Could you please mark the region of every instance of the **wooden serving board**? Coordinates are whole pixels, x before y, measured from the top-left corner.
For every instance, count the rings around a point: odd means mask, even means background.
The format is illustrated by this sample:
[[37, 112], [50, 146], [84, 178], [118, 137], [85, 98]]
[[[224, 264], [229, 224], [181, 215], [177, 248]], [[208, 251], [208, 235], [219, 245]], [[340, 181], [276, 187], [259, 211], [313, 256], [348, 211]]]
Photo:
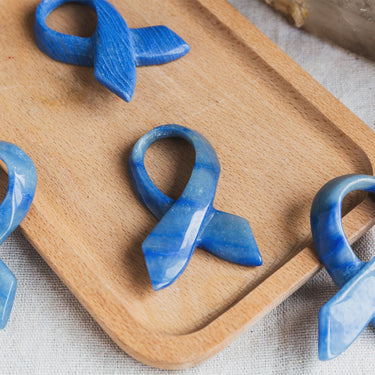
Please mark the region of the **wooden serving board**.
[[[164, 24], [184, 38], [192, 48], [186, 57], [166, 65], [139, 68], [134, 100], [127, 104], [95, 81], [92, 69], [55, 62], [40, 51], [34, 42], [32, 29], [34, 13], [38, 0], [23, 1], [3, 0], [0, 5], [0, 120], [0, 138], [18, 144], [33, 158], [39, 173], [38, 189], [33, 207], [23, 225], [25, 235], [72, 292], [120, 347], [143, 363], [162, 368], [184, 368], [195, 365], [216, 353], [288, 296], [312, 276], [321, 267], [310, 245], [309, 209], [314, 195], [325, 182], [336, 176], [349, 173], [372, 174], [375, 161], [375, 136], [372, 131], [290, 59], [224, 0], [144, 0], [113, 0], [113, 4], [125, 17], [130, 27]], [[222, 168], [215, 204], [216, 208], [242, 216], [249, 220], [264, 260], [264, 266], [251, 268], [230, 264], [198, 249], [181, 278], [170, 287], [158, 292], [152, 291], [141, 249], [142, 242], [157, 222], [137, 199], [130, 185], [127, 169], [127, 161], [131, 148], [142, 135], [154, 127], [175, 122], [194, 129], [206, 136], [217, 152]], [[155, 144], [147, 154], [146, 166], [157, 185], [175, 198], [184, 188], [194, 161], [192, 149], [184, 142], [171, 140]], [[375, 205], [368, 197], [358, 206], [359, 196], [347, 200], [347, 208], [356, 207], [345, 218], [347, 232], [353, 240], [373, 224]], [[60, 31], [82, 32], [75, 22], [82, 24], [85, 9], [69, 6], [55, 12], [49, 19], [50, 26]]]

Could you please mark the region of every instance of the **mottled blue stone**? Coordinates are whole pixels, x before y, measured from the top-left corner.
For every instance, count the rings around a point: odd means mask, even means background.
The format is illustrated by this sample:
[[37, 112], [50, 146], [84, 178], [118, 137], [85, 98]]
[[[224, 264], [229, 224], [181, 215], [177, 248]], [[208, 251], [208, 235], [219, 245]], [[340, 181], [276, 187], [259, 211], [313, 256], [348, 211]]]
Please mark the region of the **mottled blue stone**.
[[[42, 0], [36, 11], [34, 30], [36, 43], [42, 51], [55, 60], [77, 65], [93, 66], [96, 79], [103, 85], [127, 102], [132, 98], [136, 83], [136, 66], [163, 64], [184, 56], [191, 49], [187, 43], [167, 27], [163, 26], [157, 26], [134, 29], [129, 28], [120, 14], [111, 4], [104, 0]], [[70, 2], [80, 3], [89, 6], [97, 12], [97, 26], [93, 35], [87, 38], [59, 33], [49, 28], [46, 23], [47, 16], [55, 9], [61, 5]]]
[[[4, 241], [15, 229], [19, 225], [26, 215], [29, 209], [35, 194], [37, 178], [36, 169], [31, 159], [18, 147], [12, 144], [0, 141], [0, 159], [6, 164], [8, 175], [8, 187], [6, 195], [0, 206], [0, 246]], [[17, 282], [15, 277], [5, 264], [0, 259], [0, 329], [4, 328], [9, 318], [15, 295]]]
[[[165, 125], [156, 128], [144, 135], [135, 145], [129, 159], [129, 173], [132, 184], [140, 201], [149, 209], [159, 222], [143, 243], [142, 247], [147, 267], [154, 290], [159, 290], [173, 283], [182, 273], [186, 267], [196, 247], [199, 247], [225, 260], [247, 266], [257, 266], [262, 264], [262, 259], [249, 224], [246, 219], [214, 209], [213, 203], [220, 172], [220, 165], [215, 150], [203, 136], [193, 130], [177, 125]], [[144, 166], [144, 154], [151, 144], [158, 140], [170, 137], [178, 137], [186, 140], [195, 148], [196, 158], [191, 177], [182, 194], [176, 201], [162, 193], [151, 180]]]
[[311, 223], [312, 233], [316, 249], [321, 260], [330, 275], [340, 290], [336, 295], [321, 308], [319, 315], [319, 359], [328, 360], [336, 357], [348, 348], [370, 322], [374, 325], [375, 311], [375, 264], [374, 260], [367, 263], [362, 262], [354, 253], [346, 236], [343, 228], [341, 207], [343, 199], [348, 193], [357, 190], [375, 193], [375, 177], [363, 175], [347, 175], [330, 180], [318, 193], [314, 199], [311, 210]]
[[3, 329], [6, 325], [10, 315], [14, 300], [17, 286], [17, 281], [15, 276], [5, 264], [0, 260], [0, 329]]

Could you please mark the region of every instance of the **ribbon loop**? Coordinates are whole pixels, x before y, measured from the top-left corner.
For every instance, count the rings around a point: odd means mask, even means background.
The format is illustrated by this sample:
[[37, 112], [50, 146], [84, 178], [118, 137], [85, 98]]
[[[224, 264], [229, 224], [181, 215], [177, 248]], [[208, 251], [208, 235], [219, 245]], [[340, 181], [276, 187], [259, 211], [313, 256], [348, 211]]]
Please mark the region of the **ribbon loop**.
[[360, 190], [375, 193], [375, 177], [363, 175], [347, 175], [333, 179], [329, 182], [319, 191], [314, 199], [311, 210], [311, 225], [313, 238], [318, 255], [332, 278], [340, 290], [335, 296], [322, 307], [319, 314], [319, 359], [326, 360], [334, 358], [350, 346], [371, 320], [373, 326], [375, 322], [375, 260], [366, 263], [362, 262], [354, 253], [346, 236], [343, 228], [341, 207], [344, 196], [353, 191]]
[[[165, 125], [152, 130], [142, 137], [134, 147], [129, 159], [129, 172], [131, 181], [139, 199], [153, 214], [160, 221], [143, 243], [142, 247], [153, 288], [159, 290], [171, 284], [181, 275], [188, 263], [196, 247], [200, 247], [223, 259], [244, 265], [259, 265], [263, 263], [248, 221], [240, 217], [219, 211], [213, 208], [213, 203], [220, 172], [220, 165], [215, 151], [206, 139], [198, 133], [178, 125]], [[195, 148], [196, 158], [190, 179], [181, 196], [175, 201], [160, 191], [151, 180], [144, 166], [144, 159], [145, 153], [149, 146], [156, 141], [168, 137], [179, 137], [188, 141]]]
[[[42, 0], [37, 9], [35, 18], [34, 31], [36, 42], [39, 48], [50, 57], [56, 60], [67, 63], [86, 66], [94, 66], [94, 73], [97, 80], [128, 103], [132, 98], [136, 82], [136, 66], [160, 64], [166, 63], [184, 56], [190, 49], [187, 43], [182, 40], [178, 35], [165, 26], [158, 26], [135, 29], [130, 29], [118, 11], [109, 3], [105, 0]], [[63, 4], [73, 2], [87, 5], [97, 12], [97, 26], [93, 35], [86, 38], [60, 33], [49, 28], [46, 23], [46, 19], [51, 12]]]
[[[12, 233], [25, 217], [29, 209], [35, 194], [37, 178], [36, 170], [32, 161], [21, 149], [14, 145], [6, 142], [0, 142], [0, 159], [6, 164], [8, 175], [8, 189], [5, 197], [0, 206], [0, 245], [4, 242], [7, 237]], [[4, 263], [0, 260], [0, 329], [5, 327], [9, 317], [15, 296], [17, 281], [14, 275]]]

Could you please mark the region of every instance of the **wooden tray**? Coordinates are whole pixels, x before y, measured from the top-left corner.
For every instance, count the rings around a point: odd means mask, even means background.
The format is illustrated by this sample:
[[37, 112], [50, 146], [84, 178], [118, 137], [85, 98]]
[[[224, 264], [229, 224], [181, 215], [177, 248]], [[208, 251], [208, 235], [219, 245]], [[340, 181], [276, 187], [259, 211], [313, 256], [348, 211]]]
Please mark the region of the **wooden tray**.
[[[218, 352], [298, 288], [319, 269], [319, 263], [310, 247], [309, 209], [314, 195], [325, 182], [336, 176], [348, 173], [372, 174], [375, 158], [375, 134], [224, 0], [144, 0], [113, 0], [113, 4], [124, 16], [131, 28], [164, 23], [184, 38], [191, 46], [191, 51], [186, 57], [166, 65], [140, 68], [134, 99], [129, 105], [95, 82], [92, 69], [55, 62], [38, 50], [34, 42], [32, 28], [34, 13], [38, 0], [26, 1], [3, 0], [0, 6], [0, 85], [1, 119], [0, 138], [18, 144], [34, 159], [39, 173], [39, 185], [34, 205], [23, 225], [24, 233], [43, 257], [97, 321], [121, 348], [142, 362], [161, 368], [184, 368], [195, 365]], [[154, 127], [165, 123], [176, 123], [196, 129], [209, 139], [220, 159], [222, 171], [216, 196], [216, 208], [249, 218], [264, 260], [263, 267], [250, 268], [229, 264], [198, 249], [181, 278], [169, 288], [155, 293], [151, 288], [141, 250], [141, 243], [157, 222], [138, 201], [130, 186], [126, 165], [129, 152], [139, 137]], [[183, 142], [170, 140], [156, 144], [147, 154], [146, 165], [152, 177], [165, 192], [176, 197], [184, 188], [194, 161], [193, 151]], [[351, 238], [358, 236], [370, 226], [375, 215], [375, 205], [367, 198], [346, 217], [347, 231]], [[68, 32], [72, 17], [82, 22], [82, 9], [70, 6], [55, 12], [48, 21], [53, 28]], [[353, 208], [358, 202], [358, 197], [348, 201], [348, 207]]]

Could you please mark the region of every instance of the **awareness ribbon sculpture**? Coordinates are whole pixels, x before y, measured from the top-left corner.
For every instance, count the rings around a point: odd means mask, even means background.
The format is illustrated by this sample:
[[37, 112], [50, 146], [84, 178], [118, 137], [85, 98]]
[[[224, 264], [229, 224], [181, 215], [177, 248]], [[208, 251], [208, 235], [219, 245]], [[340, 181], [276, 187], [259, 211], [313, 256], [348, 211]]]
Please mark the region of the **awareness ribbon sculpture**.
[[[262, 264], [262, 259], [257, 246], [249, 224], [246, 219], [217, 210], [213, 208], [213, 203], [220, 172], [220, 165], [215, 150], [203, 136], [193, 130], [177, 125], [165, 125], [153, 129], [142, 137], [136, 144], [131, 153], [128, 166], [131, 181], [139, 199], [159, 221], [157, 225], [144, 241], [142, 247], [151, 282], [154, 290], [159, 290], [171, 284], [181, 275], [188, 263], [197, 246], [225, 260], [247, 266], [257, 266]], [[162, 193], [151, 180], [144, 166], [144, 158], [146, 151], [153, 142], [168, 137], [178, 137], [186, 140], [195, 148], [196, 158], [191, 177], [182, 194], [176, 201]]]
[[[12, 144], [5, 142], [0, 142], [0, 159], [6, 164], [8, 175], [8, 187], [6, 195], [0, 206], [0, 245], [4, 242], [7, 237], [12, 233], [25, 217], [33, 200], [35, 194], [37, 179], [36, 169], [31, 159], [18, 147]], [[14, 275], [4, 263], [0, 259], [0, 329], [4, 328], [8, 320], [12, 308], [16, 290], [17, 281]]]
[[[55, 60], [76, 65], [93, 66], [96, 79], [103, 85], [127, 102], [132, 99], [136, 83], [136, 66], [161, 64], [169, 62], [184, 56], [190, 49], [189, 45], [175, 33], [165, 26], [157, 26], [134, 29], [129, 28], [120, 14], [111, 4], [104, 0], [42, 0], [36, 11], [34, 32], [37, 45], [42, 51]], [[49, 28], [46, 23], [46, 19], [51, 12], [63, 4], [73, 2], [89, 6], [97, 12], [97, 27], [92, 37], [82, 37], [60, 33]]]
[[332, 180], [322, 187], [314, 199], [311, 210], [311, 225], [313, 238], [319, 257], [337, 286], [342, 289], [321, 308], [319, 315], [319, 359], [324, 360], [332, 359], [340, 354], [350, 346], [370, 322], [374, 325], [375, 321], [375, 258], [367, 263], [362, 262], [354, 253], [344, 232], [342, 221], [341, 206], [344, 196], [353, 191], [360, 190], [375, 193], [375, 177], [364, 175], [346, 175]]

